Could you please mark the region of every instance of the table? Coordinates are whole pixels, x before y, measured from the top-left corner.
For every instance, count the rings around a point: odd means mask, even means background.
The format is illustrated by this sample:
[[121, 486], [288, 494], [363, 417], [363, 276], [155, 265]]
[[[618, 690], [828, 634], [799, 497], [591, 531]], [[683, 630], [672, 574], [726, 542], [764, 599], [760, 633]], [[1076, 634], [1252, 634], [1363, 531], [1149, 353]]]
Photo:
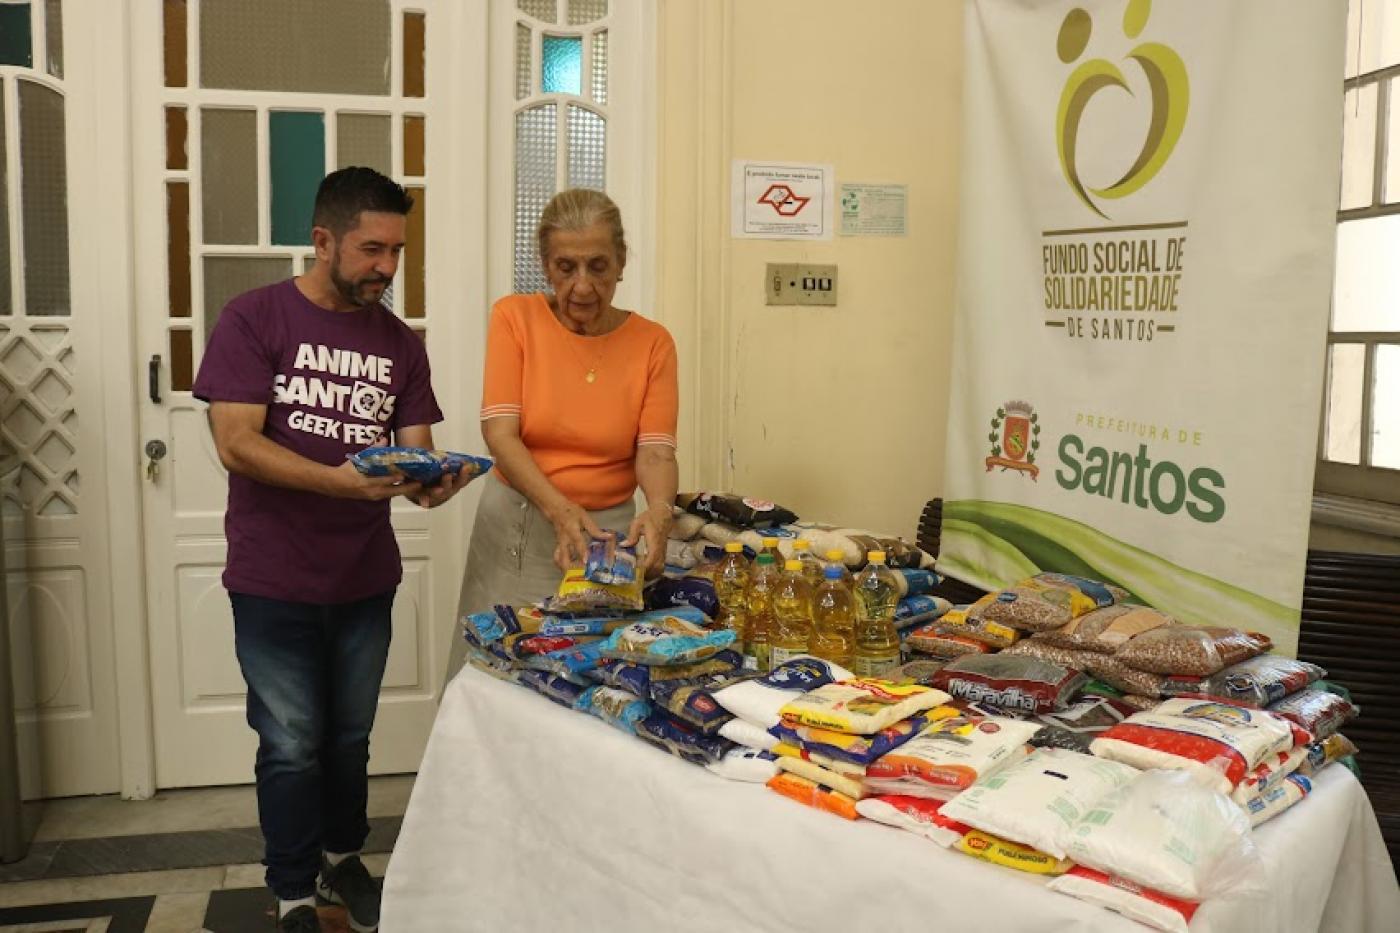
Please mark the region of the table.
[[[789, 801], [760, 785], [732, 783], [665, 754], [601, 722], [467, 667], [448, 685], [386, 875], [382, 916], [382, 932], [475, 930], [731, 930], [880, 931], [951, 929], [1140, 933], [1147, 929], [1110, 912], [1046, 890], [1042, 880], [945, 850], [920, 837], [864, 820], [852, 823]], [[1269, 881], [1271, 896], [1208, 901], [1195, 916], [1192, 932], [1393, 931], [1400, 927], [1400, 892], [1368, 798], [1348, 769], [1334, 765], [1318, 776], [1312, 796], [1255, 832]]]

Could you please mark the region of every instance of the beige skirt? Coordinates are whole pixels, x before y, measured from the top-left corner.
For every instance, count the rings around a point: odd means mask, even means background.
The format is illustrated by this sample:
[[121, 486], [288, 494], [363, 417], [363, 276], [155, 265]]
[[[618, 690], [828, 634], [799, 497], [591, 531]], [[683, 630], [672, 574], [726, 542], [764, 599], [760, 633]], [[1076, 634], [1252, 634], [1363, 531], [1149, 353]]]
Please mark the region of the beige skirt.
[[[563, 574], [554, 563], [556, 536], [552, 522], [524, 496], [494, 477], [488, 477], [480, 500], [469, 545], [447, 669], [447, 681], [452, 680], [464, 662], [466, 646], [458, 628], [462, 616], [490, 610], [497, 604], [517, 606], [531, 604], [555, 593]], [[588, 513], [601, 529], [626, 533], [636, 511], [632, 498], [614, 507]]]

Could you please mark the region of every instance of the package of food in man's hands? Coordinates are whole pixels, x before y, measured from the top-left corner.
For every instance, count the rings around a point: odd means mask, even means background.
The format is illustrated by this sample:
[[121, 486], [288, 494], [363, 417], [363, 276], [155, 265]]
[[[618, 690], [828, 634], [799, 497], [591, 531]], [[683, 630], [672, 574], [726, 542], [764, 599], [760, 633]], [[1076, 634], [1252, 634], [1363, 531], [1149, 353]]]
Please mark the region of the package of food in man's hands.
[[373, 477], [400, 475], [425, 485], [435, 485], [445, 473], [456, 475], [462, 484], [487, 473], [494, 465], [491, 459], [456, 452], [404, 446], [381, 446], [368, 448], [348, 456], [349, 460], [361, 474]]

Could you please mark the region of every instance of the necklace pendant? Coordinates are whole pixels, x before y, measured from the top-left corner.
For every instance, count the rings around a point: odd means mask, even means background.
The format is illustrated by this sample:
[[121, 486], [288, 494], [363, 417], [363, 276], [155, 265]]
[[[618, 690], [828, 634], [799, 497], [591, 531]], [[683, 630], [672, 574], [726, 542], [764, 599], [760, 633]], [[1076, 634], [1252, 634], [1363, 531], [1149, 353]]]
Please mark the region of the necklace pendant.
[[590, 369], [587, 373], [585, 377], [586, 381], [591, 384], [596, 381], [596, 369]]

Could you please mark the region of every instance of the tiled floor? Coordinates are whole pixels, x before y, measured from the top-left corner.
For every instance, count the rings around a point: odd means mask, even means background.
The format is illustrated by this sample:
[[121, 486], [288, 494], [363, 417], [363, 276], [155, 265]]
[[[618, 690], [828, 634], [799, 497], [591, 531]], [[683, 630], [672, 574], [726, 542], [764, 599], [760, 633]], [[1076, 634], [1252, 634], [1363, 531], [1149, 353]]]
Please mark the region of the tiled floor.
[[[0, 933], [67, 933], [71, 930], [116, 933], [239, 933], [272, 930], [271, 896], [263, 886], [263, 867], [255, 862], [260, 849], [255, 798], [251, 786], [164, 792], [147, 801], [125, 801], [112, 797], [63, 800], [48, 804], [29, 858], [0, 869]], [[369, 804], [372, 832], [363, 861], [373, 874], [381, 877], [413, 784], [411, 775], [371, 779]], [[328, 930], [345, 929], [343, 914], [335, 909], [323, 910], [323, 927]]]

